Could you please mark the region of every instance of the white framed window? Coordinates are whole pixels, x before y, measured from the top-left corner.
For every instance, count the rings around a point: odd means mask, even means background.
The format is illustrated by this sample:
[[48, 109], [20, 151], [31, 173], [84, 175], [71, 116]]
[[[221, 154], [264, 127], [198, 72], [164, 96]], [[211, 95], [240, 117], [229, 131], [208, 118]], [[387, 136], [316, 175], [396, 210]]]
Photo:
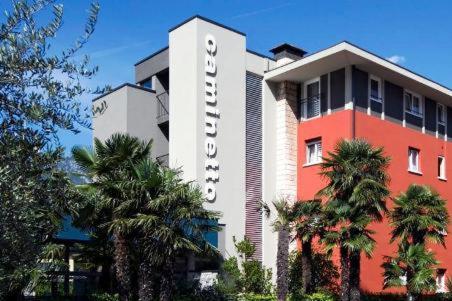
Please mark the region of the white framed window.
[[446, 178], [446, 162], [445, 157], [441, 156], [438, 156], [438, 178], [441, 179], [445, 180]]
[[410, 114], [421, 117], [423, 116], [423, 103], [422, 98], [420, 95], [410, 91], [406, 90], [405, 90], [404, 94], [405, 106], [405, 111]]
[[301, 100], [301, 118], [306, 119], [314, 118], [320, 116], [321, 112], [321, 105], [320, 101], [321, 97], [320, 96], [321, 92], [320, 78], [315, 78], [304, 83], [304, 99]]
[[446, 123], [446, 110], [444, 105], [439, 103], [437, 105], [437, 120], [439, 125], [445, 125]]
[[407, 279], [406, 272], [404, 275], [400, 276], [399, 277], [400, 280], [402, 285], [406, 285], [407, 283]]
[[419, 150], [414, 148], [409, 148], [408, 153], [408, 170], [411, 172], [420, 173], [420, 168], [419, 159], [420, 155], [419, 154]]
[[372, 101], [380, 102], [381, 103], [383, 99], [382, 94], [382, 82], [380, 78], [373, 75], [370, 75], [369, 80], [369, 99]]
[[306, 143], [306, 165], [319, 164], [322, 160], [322, 144], [320, 139], [315, 139], [317, 140], [312, 140]]
[[436, 278], [436, 292], [439, 293], [443, 293], [447, 292], [446, 281], [446, 269], [437, 269]]

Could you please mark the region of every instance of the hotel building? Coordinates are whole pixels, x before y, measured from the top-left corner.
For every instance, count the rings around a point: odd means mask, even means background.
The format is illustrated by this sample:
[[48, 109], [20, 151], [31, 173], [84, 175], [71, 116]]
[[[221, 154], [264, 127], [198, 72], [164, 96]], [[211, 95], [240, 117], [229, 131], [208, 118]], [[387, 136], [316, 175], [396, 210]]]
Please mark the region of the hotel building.
[[[311, 199], [326, 183], [318, 176], [320, 159], [341, 139], [364, 138], [375, 146], [383, 146], [387, 155], [392, 158], [388, 172], [391, 178], [390, 188], [393, 196], [407, 189], [410, 183], [426, 184], [435, 188], [448, 203], [448, 209], [452, 212], [452, 187], [447, 178], [452, 175], [452, 104], [452, 90], [350, 43], [343, 42], [311, 54], [286, 43], [270, 50], [273, 56], [267, 57], [246, 48], [246, 34], [199, 16], [195, 16], [169, 30], [169, 45], [135, 64], [135, 83], [122, 85], [93, 101], [94, 110], [93, 123], [95, 137], [105, 139], [115, 132], [125, 132], [147, 140], [153, 139], [153, 158], [172, 167], [181, 167], [185, 180], [195, 180], [205, 192], [208, 208], [223, 212], [219, 222], [223, 229], [213, 241], [225, 257], [235, 255], [233, 239], [248, 236], [257, 247], [256, 258], [275, 271], [277, 236], [272, 230], [272, 218], [267, 218], [259, 212], [259, 201], [269, 204], [278, 197], [285, 197], [293, 201]], [[362, 288], [369, 291], [382, 291], [382, 257], [396, 252], [396, 244], [389, 244], [390, 228], [386, 220], [373, 226], [377, 246], [372, 259], [363, 259]], [[437, 271], [439, 290], [444, 289], [445, 275], [452, 273], [452, 257], [446, 248], [432, 246], [441, 262]], [[448, 250], [452, 247], [452, 240], [447, 239]]]

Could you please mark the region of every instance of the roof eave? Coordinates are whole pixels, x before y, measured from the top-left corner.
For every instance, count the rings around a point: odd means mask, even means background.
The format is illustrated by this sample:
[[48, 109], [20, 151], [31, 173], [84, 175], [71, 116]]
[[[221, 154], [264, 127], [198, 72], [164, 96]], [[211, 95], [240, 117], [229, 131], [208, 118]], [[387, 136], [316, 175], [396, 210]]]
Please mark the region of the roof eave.
[[449, 88], [418, 74], [410, 70], [387, 60], [368, 51], [354, 45], [348, 42], [342, 42], [333, 46], [307, 56], [301, 59], [276, 68], [266, 72], [264, 79], [268, 81], [278, 81], [278, 77], [286, 73], [323, 59], [340, 52], [347, 52], [361, 57], [385, 68], [433, 89], [446, 95], [452, 98], [452, 90]]

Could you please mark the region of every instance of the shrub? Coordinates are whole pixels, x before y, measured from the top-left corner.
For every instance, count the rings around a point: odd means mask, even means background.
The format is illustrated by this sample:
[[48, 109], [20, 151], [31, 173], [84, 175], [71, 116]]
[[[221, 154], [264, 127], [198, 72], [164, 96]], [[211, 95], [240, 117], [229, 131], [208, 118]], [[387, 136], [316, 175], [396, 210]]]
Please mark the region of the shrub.
[[245, 294], [238, 299], [240, 301], [277, 301], [277, 299], [274, 295], [266, 294], [256, 294], [250, 293], [252, 294]]
[[[369, 294], [363, 294], [362, 297], [362, 301], [405, 301], [406, 299], [406, 295], [404, 294], [382, 293], [378, 293], [374, 294], [367, 293]], [[452, 300], [452, 293], [438, 293], [438, 294], [422, 296], [419, 300], [428, 301], [441, 301]]]
[[263, 294], [267, 294], [271, 293], [272, 286], [271, 281], [272, 274], [270, 269], [265, 268], [262, 263], [256, 260], [250, 260], [242, 263], [242, 267], [243, 271], [242, 276], [243, 289], [245, 293]]
[[225, 294], [236, 294], [240, 292], [242, 287], [241, 277], [241, 273], [238, 265], [238, 261], [236, 257], [231, 257], [224, 261], [220, 269], [220, 271], [217, 284], [215, 285], [217, 289]]
[[310, 295], [305, 296], [304, 300], [309, 301], [335, 301], [335, 296], [329, 293], [318, 292]]
[[[339, 273], [333, 262], [323, 253], [313, 253], [313, 273], [312, 277], [313, 287], [315, 291], [321, 291], [325, 290], [335, 294], [339, 293], [338, 281]], [[301, 294], [302, 284], [302, 269], [301, 252], [297, 251], [292, 251], [289, 257], [289, 293], [297, 300], [302, 300]], [[324, 276], [328, 274], [328, 278]]]
[[194, 280], [190, 281], [180, 280], [177, 284], [176, 290], [174, 293], [174, 300], [183, 301], [232, 301], [236, 299], [230, 296], [222, 291], [216, 286], [201, 288], [199, 281]]
[[100, 293], [97, 293], [90, 295], [88, 299], [90, 301], [119, 301], [119, 299], [118, 294]]
[[272, 276], [271, 269], [266, 268], [257, 260], [253, 259], [255, 248], [253, 244], [246, 238], [243, 241], [235, 242], [236, 249], [241, 259], [241, 265], [239, 268], [239, 262], [236, 257], [232, 257], [224, 261], [221, 267], [216, 289], [226, 295], [236, 295], [242, 293], [260, 295], [269, 295], [272, 290], [272, 285], [271, 280]]
[[382, 300], [393, 301], [401, 301], [406, 300], [406, 295], [401, 294], [383, 293], [378, 293], [376, 294], [362, 294], [361, 298], [362, 298], [363, 301], [378, 301]]

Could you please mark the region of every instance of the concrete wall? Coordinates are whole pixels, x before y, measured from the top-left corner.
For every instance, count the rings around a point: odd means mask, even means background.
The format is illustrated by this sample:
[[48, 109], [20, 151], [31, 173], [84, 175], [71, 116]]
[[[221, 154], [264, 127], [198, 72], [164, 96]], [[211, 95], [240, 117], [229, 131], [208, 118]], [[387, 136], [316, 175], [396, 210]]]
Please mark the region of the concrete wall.
[[[98, 108], [99, 113], [96, 113], [93, 119], [93, 137], [97, 137], [101, 140], [105, 140], [114, 133], [128, 133], [133, 136], [136, 136], [147, 141], [153, 138], [152, 156], [153, 158], [168, 154], [168, 141], [158, 126], [156, 118], [156, 109], [157, 107], [155, 93], [150, 91], [128, 85], [124, 85], [123, 87], [94, 101], [93, 104], [94, 108]], [[101, 113], [101, 108], [104, 108]]]
[[93, 131], [93, 138], [97, 138], [103, 141], [116, 132], [127, 132], [127, 91], [126, 86], [113, 92], [95, 100], [93, 103], [94, 112], [92, 121]]
[[264, 75], [264, 72], [269, 70], [275, 66], [276, 62], [267, 58], [258, 55], [254, 53], [246, 51], [246, 70], [248, 71], [256, 74], [262, 76]]
[[[170, 70], [170, 166], [183, 166], [185, 180], [197, 180], [203, 190], [207, 183], [213, 183], [206, 180], [206, 143], [211, 138], [215, 140], [216, 152], [214, 159], [218, 161], [218, 179], [214, 184], [216, 191], [216, 198], [206, 205], [210, 209], [221, 211], [223, 215], [219, 222], [226, 225], [223, 234], [225, 238], [224, 255], [235, 255], [233, 236], [239, 239], [243, 239], [245, 228], [245, 85], [246, 59], [245, 36], [199, 18], [195, 18], [171, 31], [169, 40], [170, 50], [169, 56]], [[211, 108], [219, 110], [216, 135], [208, 136], [205, 129], [206, 107], [206, 68], [205, 64], [207, 51], [206, 46], [206, 38], [209, 34], [216, 40], [216, 51], [214, 57], [216, 68], [216, 104]]]
[[143, 60], [135, 65], [135, 79], [136, 83], [140, 82], [147, 79], [155, 74], [164, 70], [168, 68], [169, 64], [169, 48], [165, 48], [152, 55], [147, 59]]
[[277, 279], [276, 278], [277, 235], [273, 230], [272, 223], [275, 217], [272, 203], [276, 198], [278, 193], [276, 185], [277, 181], [276, 172], [277, 174], [277, 134], [276, 130], [277, 126], [277, 120], [276, 116], [277, 108], [277, 84], [269, 82], [264, 82], [263, 85], [263, 167], [263, 201], [272, 208], [271, 216], [263, 220], [263, 264], [268, 267], [272, 268], [273, 272], [273, 279]]

